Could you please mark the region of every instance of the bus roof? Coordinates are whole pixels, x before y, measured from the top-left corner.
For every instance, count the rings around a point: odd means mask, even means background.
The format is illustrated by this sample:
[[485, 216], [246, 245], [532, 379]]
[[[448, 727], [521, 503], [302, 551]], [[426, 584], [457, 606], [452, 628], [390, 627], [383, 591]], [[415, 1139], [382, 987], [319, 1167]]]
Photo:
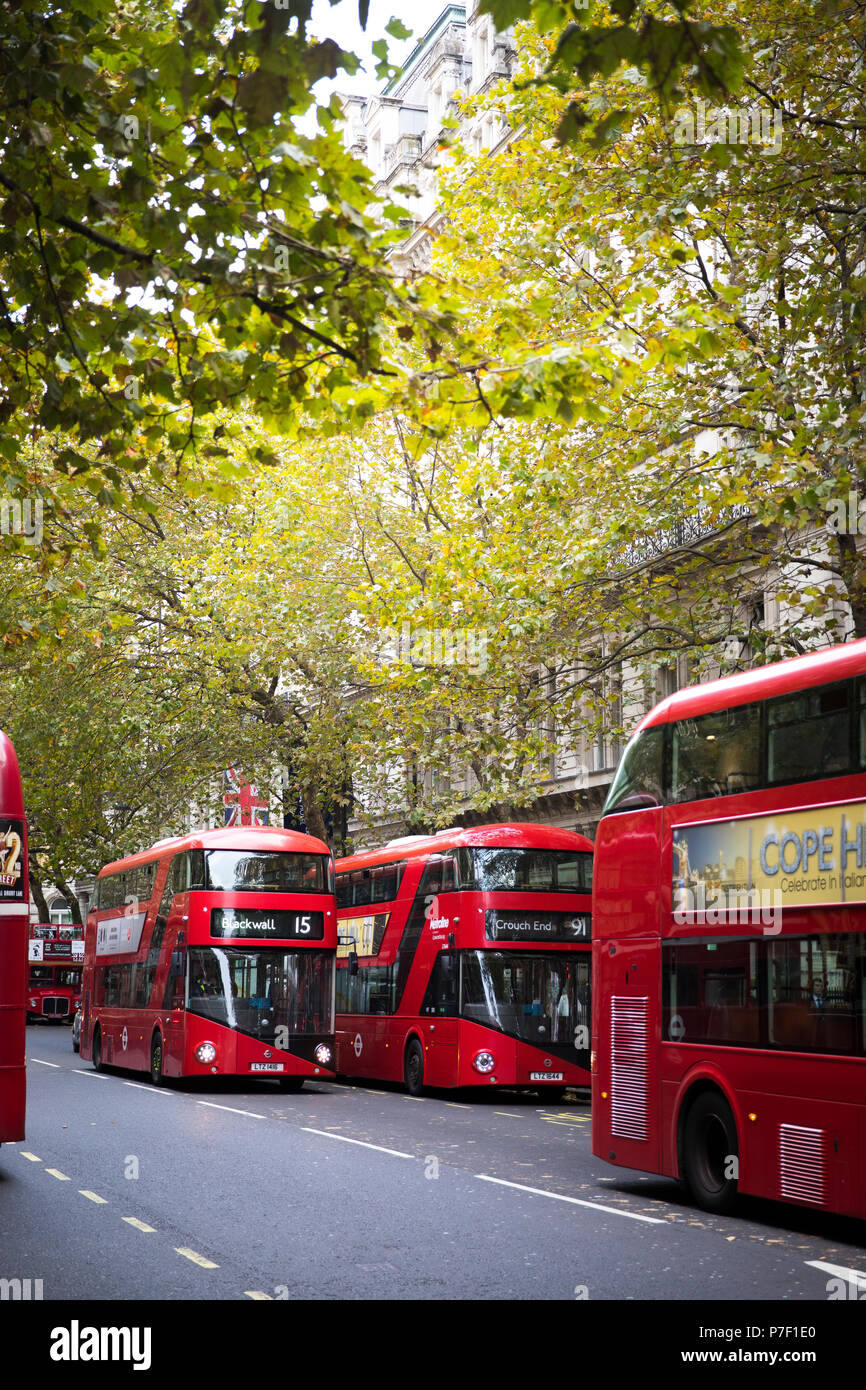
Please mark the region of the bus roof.
[[847, 679], [866, 672], [866, 639], [861, 639], [680, 690], [665, 698], [644, 717], [636, 728], [641, 731], [652, 727], [778, 696]]
[[323, 841], [300, 832], [276, 827], [229, 827], [195, 831], [183, 836], [161, 840], [146, 850], [105, 865], [98, 875], [100, 877], [158, 860], [187, 850], [200, 849], [213, 849], [330, 854], [330, 849]]
[[592, 842], [586, 837], [572, 831], [539, 824], [514, 822], [489, 824], [470, 828], [452, 827], [432, 835], [408, 836], [392, 840], [378, 849], [362, 852], [337, 860], [337, 872], [427, 856], [432, 853], [457, 847], [474, 846], [496, 848], [520, 848], [550, 850], [593, 851]]

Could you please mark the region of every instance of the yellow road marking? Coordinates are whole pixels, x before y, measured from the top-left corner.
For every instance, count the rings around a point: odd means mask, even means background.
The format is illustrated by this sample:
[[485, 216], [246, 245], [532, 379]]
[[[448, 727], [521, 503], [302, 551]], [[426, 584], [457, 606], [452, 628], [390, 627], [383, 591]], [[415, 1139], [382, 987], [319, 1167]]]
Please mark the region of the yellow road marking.
[[260, 1291], [245, 1291], [245, 1296], [246, 1296], [253, 1300], [261, 1301], [265, 1300], [270, 1301], [274, 1301], [272, 1296]]
[[182, 1247], [180, 1248], [175, 1248], [175, 1252], [183, 1256], [199, 1266], [206, 1269], [212, 1269], [220, 1267], [216, 1264], [189, 1248]]
[[100, 1204], [107, 1204], [107, 1200], [95, 1193], [89, 1190], [79, 1190], [79, 1194], [84, 1196], [95, 1203]]
[[154, 1233], [156, 1229], [134, 1217], [123, 1217], [122, 1220], [128, 1224], [141, 1231], [147, 1233]]
[[46, 1168], [46, 1172], [61, 1181], [70, 1181], [71, 1179], [60, 1171], [54, 1168]]

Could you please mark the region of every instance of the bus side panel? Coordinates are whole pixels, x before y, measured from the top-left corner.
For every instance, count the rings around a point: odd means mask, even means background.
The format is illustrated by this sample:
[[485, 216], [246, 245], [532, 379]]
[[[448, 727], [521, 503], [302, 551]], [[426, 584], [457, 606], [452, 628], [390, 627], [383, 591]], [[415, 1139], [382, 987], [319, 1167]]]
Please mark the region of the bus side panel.
[[28, 951], [26, 907], [22, 907], [22, 916], [0, 916], [0, 1142], [24, 1139], [25, 1103], [25, 1000], [22, 995], [28, 972]]
[[418, 1019], [417, 1030], [422, 1039], [424, 1050], [424, 1079], [426, 1084], [437, 1087], [454, 1087], [458, 1080], [458, 1019], [446, 1017]]
[[[661, 917], [662, 812], [660, 808], [619, 814], [603, 818], [599, 825], [595, 852], [592, 906], [594, 938], [619, 940], [633, 936], [660, 935]], [[616, 848], [608, 848], [612, 841]]]
[[367, 1021], [367, 1035], [372, 1040], [375, 1075], [386, 1081], [402, 1082], [404, 1078], [403, 1060], [404, 1054], [404, 1041], [407, 1037], [408, 1027], [413, 1021], [399, 1015], [371, 1016]]
[[593, 999], [594, 1019], [593, 1040], [596, 1053], [596, 1071], [593, 1078], [592, 1111], [593, 1152], [609, 1162], [643, 1171], [660, 1172], [659, 1076], [657, 1063], [659, 1032], [658, 940], [642, 940], [597, 942], [594, 957]]
[[740, 1183], [741, 1191], [775, 1200], [792, 1201], [854, 1217], [864, 1215], [864, 1196], [858, 1177], [862, 1164], [858, 1126], [860, 1117], [857, 1106], [824, 1102], [810, 1098], [753, 1092], [744, 1089], [737, 1092], [742, 1112]]

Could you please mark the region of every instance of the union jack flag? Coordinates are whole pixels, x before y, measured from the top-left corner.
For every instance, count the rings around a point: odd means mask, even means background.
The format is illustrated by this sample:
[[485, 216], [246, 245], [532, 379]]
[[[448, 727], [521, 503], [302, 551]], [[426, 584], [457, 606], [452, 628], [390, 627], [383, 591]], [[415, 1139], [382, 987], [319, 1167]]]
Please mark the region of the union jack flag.
[[258, 788], [245, 779], [244, 775], [231, 767], [226, 773], [227, 790], [224, 796], [225, 820], [225, 827], [242, 826], [269, 826], [269, 816], [268, 801], [259, 797]]

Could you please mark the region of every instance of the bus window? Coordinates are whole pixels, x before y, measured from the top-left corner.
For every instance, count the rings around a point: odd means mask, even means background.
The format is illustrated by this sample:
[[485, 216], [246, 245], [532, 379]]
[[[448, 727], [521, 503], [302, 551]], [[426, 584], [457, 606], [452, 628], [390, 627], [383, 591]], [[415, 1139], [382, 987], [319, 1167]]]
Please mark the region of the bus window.
[[619, 810], [635, 809], [640, 804], [639, 797], [645, 806], [662, 805], [664, 801], [663, 775], [664, 727], [656, 727], [636, 733], [629, 742], [625, 749], [605, 803], [603, 815]]
[[849, 727], [849, 688], [846, 682], [805, 691], [768, 702], [768, 746], [767, 775], [768, 783], [789, 782], [842, 773], [850, 768]]
[[731, 794], [758, 786], [760, 781], [760, 707], [755, 703], [676, 722], [672, 727], [672, 801], [679, 802]]

